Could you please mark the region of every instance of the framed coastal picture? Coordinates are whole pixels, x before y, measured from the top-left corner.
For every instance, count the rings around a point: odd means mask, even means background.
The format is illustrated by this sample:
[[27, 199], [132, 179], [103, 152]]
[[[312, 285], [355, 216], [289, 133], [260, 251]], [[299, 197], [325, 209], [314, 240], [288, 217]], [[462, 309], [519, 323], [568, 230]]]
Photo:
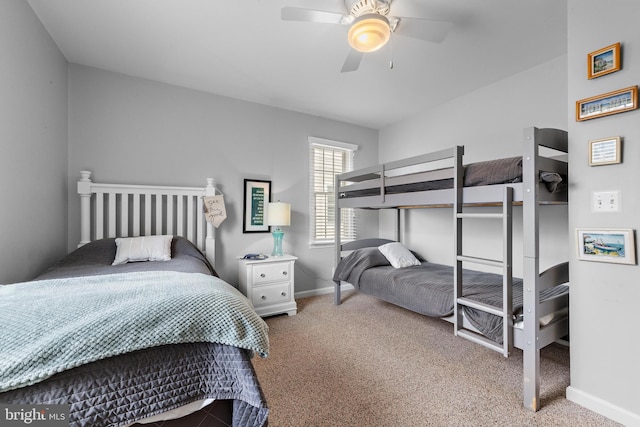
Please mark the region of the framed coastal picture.
[[587, 58], [588, 62], [588, 79], [592, 79], [621, 70], [620, 44], [619, 42], [595, 51], [588, 54]]
[[577, 101], [576, 104], [576, 121], [582, 121], [619, 113], [636, 109], [638, 106], [638, 93], [637, 86], [630, 87], [614, 91]]
[[266, 221], [266, 211], [267, 205], [270, 201], [271, 185], [271, 181], [244, 179], [244, 186], [243, 221], [243, 233], [250, 233], [269, 232], [269, 227]]
[[635, 254], [634, 229], [587, 229], [577, 228], [577, 238], [578, 260], [626, 264], [636, 264]]

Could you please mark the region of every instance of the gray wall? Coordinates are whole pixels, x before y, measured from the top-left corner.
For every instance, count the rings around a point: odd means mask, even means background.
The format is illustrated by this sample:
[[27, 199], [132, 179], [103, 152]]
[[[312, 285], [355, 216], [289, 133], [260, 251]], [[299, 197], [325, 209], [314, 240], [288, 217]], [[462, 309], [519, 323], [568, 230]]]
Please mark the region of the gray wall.
[[26, 1], [0, 1], [0, 103], [0, 222], [1, 226], [0, 251], [0, 283], [6, 283], [29, 280], [65, 254], [67, 237], [66, 228], [67, 202], [67, 88], [66, 61]]
[[[572, 400], [628, 425], [640, 425], [640, 344], [636, 327], [637, 303], [640, 299], [640, 267], [636, 265], [620, 265], [576, 260], [575, 228], [623, 228], [640, 229], [640, 199], [638, 195], [638, 183], [640, 179], [640, 110], [632, 111], [582, 122], [575, 122], [575, 101], [640, 83], [640, 33], [638, 29], [640, 3], [635, 0], [618, 0], [606, 2], [591, 0], [569, 0], [568, 34], [569, 38], [568, 74], [569, 78], [567, 110], [569, 115], [571, 161], [570, 176], [572, 184], [570, 193], [571, 269], [571, 385], [566, 394]], [[586, 54], [617, 42], [622, 42], [622, 70], [588, 81], [586, 74]], [[617, 165], [588, 167], [588, 141], [610, 136], [623, 136], [623, 163]], [[591, 192], [619, 190], [622, 196], [622, 210], [618, 213], [592, 213], [590, 207]]]
[[[380, 161], [389, 161], [408, 156], [420, 154], [457, 145], [465, 145], [465, 163], [521, 155], [523, 129], [530, 126], [567, 129], [567, 116], [566, 103], [567, 86], [566, 55], [419, 114], [413, 118], [380, 131]], [[453, 222], [451, 209], [416, 209], [408, 211], [406, 243], [431, 261], [451, 265], [453, 261]], [[547, 207], [541, 215], [543, 224], [542, 255], [541, 263], [543, 268], [568, 259], [567, 206]], [[483, 222], [465, 222], [464, 252], [469, 255], [500, 259], [502, 255], [500, 222]], [[518, 206], [514, 211], [514, 274], [521, 275], [522, 265], [522, 233], [522, 210]], [[388, 218], [383, 218], [381, 225], [383, 234], [387, 232]], [[482, 208], [484, 212], [496, 208]], [[483, 266], [473, 266], [479, 270]]]
[[[284, 250], [299, 257], [296, 267], [296, 290], [298, 294], [331, 286], [332, 248], [309, 248], [308, 135], [360, 145], [355, 159], [356, 167], [376, 163], [378, 153], [378, 134], [375, 130], [145, 80], [87, 67], [71, 64], [69, 71], [69, 250], [79, 242], [79, 201], [75, 191], [80, 169], [93, 171], [95, 182], [107, 182], [196, 186], [206, 184], [206, 177], [214, 177], [225, 198], [228, 219], [217, 229], [216, 268], [223, 278], [233, 284], [237, 283], [238, 274], [236, 257], [252, 252], [271, 253], [273, 239], [270, 234], [242, 234], [243, 182], [244, 178], [272, 180], [272, 199], [290, 202], [292, 207], [292, 225], [285, 228]], [[378, 218], [368, 214], [366, 221], [376, 227]]]

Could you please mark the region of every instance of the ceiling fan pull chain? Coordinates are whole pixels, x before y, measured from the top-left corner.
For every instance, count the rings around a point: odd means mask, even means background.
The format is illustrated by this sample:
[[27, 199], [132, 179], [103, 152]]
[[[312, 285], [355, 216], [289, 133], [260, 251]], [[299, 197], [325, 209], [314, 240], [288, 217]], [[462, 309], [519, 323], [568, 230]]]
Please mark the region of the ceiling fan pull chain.
[[392, 70], [393, 68], [393, 37], [391, 36], [389, 40], [389, 55], [390, 59], [389, 64], [389, 69]]

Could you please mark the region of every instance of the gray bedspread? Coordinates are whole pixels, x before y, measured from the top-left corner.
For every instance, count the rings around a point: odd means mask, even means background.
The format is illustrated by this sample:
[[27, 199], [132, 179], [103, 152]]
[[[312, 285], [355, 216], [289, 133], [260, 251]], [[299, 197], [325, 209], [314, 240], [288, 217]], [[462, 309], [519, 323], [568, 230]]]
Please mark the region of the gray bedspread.
[[[392, 267], [377, 248], [366, 248], [354, 251], [339, 263], [333, 277], [333, 281], [345, 281], [352, 284], [359, 291], [424, 315], [435, 317], [445, 317], [453, 314], [453, 300], [454, 296], [453, 267], [423, 262], [421, 265], [396, 269]], [[497, 274], [465, 270], [463, 276], [464, 295], [469, 298], [495, 306], [502, 306], [502, 276]], [[465, 307], [465, 314], [470, 322], [486, 336], [498, 343], [502, 343], [502, 318], [485, 312]], [[518, 320], [522, 315], [522, 280], [513, 278], [513, 302], [514, 320]], [[568, 291], [568, 286], [556, 286], [540, 293], [542, 301]]]
[[0, 391], [34, 384], [53, 374], [90, 362], [129, 352], [160, 345], [196, 342], [215, 342], [252, 350], [262, 357], [267, 357], [269, 351], [268, 326], [255, 311], [250, 301], [238, 290], [218, 277], [203, 274], [166, 271], [148, 271], [44, 280], [0, 286], [0, 325], [4, 326], [0, 338]]
[[263, 426], [267, 423], [268, 408], [246, 350], [214, 343], [194, 343], [156, 347], [90, 363], [56, 375], [40, 383], [0, 394], [0, 402], [11, 404], [70, 404], [69, 427], [123, 426], [137, 420], [170, 410], [200, 399], [208, 398], [233, 400], [233, 426]]
[[204, 255], [188, 240], [179, 236], [174, 236], [171, 245], [172, 258], [168, 261], [144, 262], [133, 262], [114, 266], [112, 265], [116, 252], [115, 238], [103, 239], [91, 242], [73, 251], [52, 267], [36, 278], [38, 280], [55, 279], [73, 277], [146, 271], [168, 271], [209, 274], [217, 276], [217, 274]]
[[[473, 163], [463, 166], [463, 187], [469, 187], [522, 182], [522, 157], [511, 157], [500, 159]], [[385, 190], [387, 194], [395, 194], [453, 188], [453, 178], [398, 185], [388, 185]], [[559, 174], [551, 172], [540, 172], [540, 182], [544, 183], [548, 191], [552, 193], [566, 191], [566, 179]], [[380, 194], [380, 189], [376, 186], [375, 188], [351, 191], [346, 187], [340, 194], [340, 198], [369, 196]]]
[[[26, 404], [70, 404], [70, 426], [77, 427], [121, 426], [205, 398], [233, 400], [233, 426], [263, 426], [267, 424], [268, 408], [250, 360], [250, 351], [227, 345], [200, 342], [158, 346], [96, 361], [62, 372], [33, 385], [0, 393], [0, 402]], [[60, 262], [36, 279], [43, 280], [132, 272], [155, 271], [175, 271], [217, 275], [202, 253], [188, 240], [175, 236], [172, 242], [172, 260], [159, 262], [137, 262], [112, 267], [116, 250], [115, 239], [105, 239], [89, 243], [71, 253]]]

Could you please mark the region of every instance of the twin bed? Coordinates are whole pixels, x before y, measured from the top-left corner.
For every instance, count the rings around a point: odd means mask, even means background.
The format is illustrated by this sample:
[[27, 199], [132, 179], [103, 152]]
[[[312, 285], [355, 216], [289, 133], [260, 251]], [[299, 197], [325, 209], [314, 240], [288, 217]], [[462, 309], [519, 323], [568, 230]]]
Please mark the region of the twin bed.
[[[380, 252], [391, 244], [389, 240], [374, 238], [342, 243], [339, 234], [336, 240], [335, 303], [341, 304], [341, 285], [346, 282], [357, 290], [428, 316], [441, 317], [453, 323], [455, 334], [508, 356], [514, 347], [523, 349], [523, 406], [536, 411], [540, 406], [539, 390], [540, 384], [539, 360], [540, 349], [568, 336], [568, 262], [562, 262], [541, 272], [539, 254], [540, 226], [539, 211], [545, 205], [567, 204], [567, 162], [554, 157], [559, 153], [567, 154], [568, 143], [566, 131], [531, 127], [524, 130], [522, 157], [502, 159], [463, 166], [463, 146], [341, 174], [336, 177], [336, 230], [340, 229], [341, 208], [397, 209], [397, 236], [401, 235], [401, 211], [414, 208], [448, 208], [452, 209], [454, 228], [454, 249], [452, 265], [437, 265], [416, 257], [400, 269], [393, 266], [393, 258]], [[502, 260], [469, 257], [462, 252], [463, 224], [467, 219], [498, 220], [502, 223]], [[523, 211], [523, 278], [512, 277], [512, 208], [521, 204]], [[465, 207], [499, 206], [500, 213], [466, 212]], [[500, 269], [500, 273], [480, 272], [466, 266], [481, 264]]]
[[[263, 426], [267, 424], [268, 408], [250, 359], [255, 356], [266, 357], [269, 351], [268, 327], [241, 293], [218, 277], [213, 267], [214, 229], [203, 220], [202, 198], [216, 193], [211, 179], [205, 188], [164, 187], [98, 184], [91, 182], [89, 172], [83, 172], [77, 188], [81, 198], [81, 245], [59, 263], [31, 282], [0, 286], [0, 322], [4, 328], [0, 341], [0, 403], [16, 405], [69, 405], [69, 426], [127, 426], [141, 424], [163, 426]], [[115, 239], [119, 236], [147, 236]]]

